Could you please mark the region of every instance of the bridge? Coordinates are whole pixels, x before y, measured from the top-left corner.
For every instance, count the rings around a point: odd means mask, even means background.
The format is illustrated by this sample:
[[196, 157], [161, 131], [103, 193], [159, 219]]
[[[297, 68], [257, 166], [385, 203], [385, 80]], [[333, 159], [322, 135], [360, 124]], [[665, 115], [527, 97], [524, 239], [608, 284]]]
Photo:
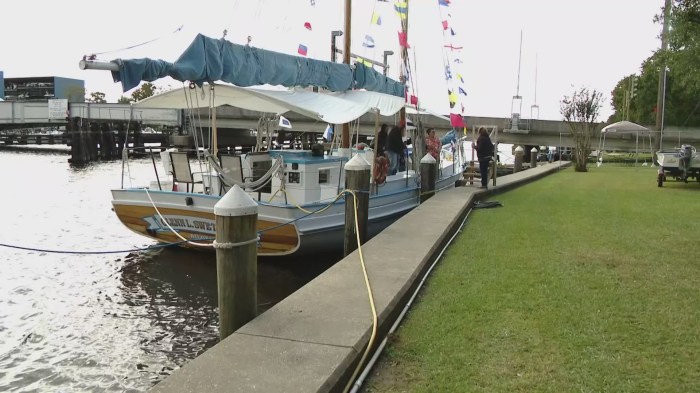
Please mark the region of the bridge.
[[[80, 119], [83, 128], [88, 128], [90, 124], [109, 125], [116, 128], [123, 128], [128, 124], [137, 124], [139, 129], [147, 126], [168, 127], [174, 130], [169, 142], [172, 145], [189, 145], [190, 137], [182, 134], [187, 116], [183, 110], [173, 109], [142, 108], [124, 104], [68, 103], [68, 117], [56, 119], [49, 116], [49, 104], [45, 102], [0, 102], [0, 134], [12, 135], [26, 129], [63, 127], [70, 132], [70, 119]], [[520, 120], [514, 128], [510, 118], [465, 116], [470, 131], [484, 125], [491, 130], [497, 130], [494, 139], [499, 143], [533, 146], [555, 146], [570, 147], [575, 145], [569, 136], [569, 127], [564, 121], [546, 120]], [[250, 130], [257, 129], [261, 113], [226, 106], [217, 108], [217, 126], [222, 132], [218, 138], [223, 143], [244, 144], [252, 142]], [[642, 151], [649, 149], [649, 135], [621, 134], [610, 133], [605, 136], [605, 146], [607, 150]], [[700, 145], [700, 129], [668, 127], [663, 132], [663, 147], [677, 146], [682, 143]], [[288, 112], [285, 116], [292, 123], [293, 129], [284, 132], [324, 133], [327, 123]], [[422, 113], [418, 118], [424, 127], [433, 127], [444, 133], [451, 128], [447, 118]], [[374, 114], [366, 114], [359, 119], [359, 123], [353, 126], [362, 135], [368, 136], [374, 134], [377, 120]], [[196, 127], [209, 128], [210, 124], [206, 109], [201, 109], [192, 117]], [[395, 124], [398, 116], [386, 117], [380, 116], [379, 123]], [[598, 130], [591, 148], [597, 149], [600, 134]], [[142, 134], [148, 139], [148, 134]]]

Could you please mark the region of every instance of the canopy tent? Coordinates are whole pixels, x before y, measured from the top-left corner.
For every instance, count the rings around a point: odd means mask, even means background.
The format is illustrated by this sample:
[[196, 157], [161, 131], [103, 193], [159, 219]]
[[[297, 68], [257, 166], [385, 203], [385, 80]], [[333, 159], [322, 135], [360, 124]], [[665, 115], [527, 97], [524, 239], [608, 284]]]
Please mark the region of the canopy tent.
[[[653, 155], [653, 147], [651, 139], [651, 135], [652, 131], [645, 127], [629, 121], [620, 121], [604, 127], [601, 131], [601, 135], [599, 141], [598, 157], [597, 164], [598, 166], [602, 165], [602, 152], [605, 148], [605, 141], [607, 134], [627, 134], [636, 133], [636, 141], [635, 154], [639, 154], [639, 136], [640, 132], [644, 136], [649, 136], [650, 153]], [[652, 164], [653, 166], [653, 159]]]
[[269, 89], [257, 87], [240, 87], [231, 85], [215, 84], [213, 91], [209, 85], [193, 89], [175, 89], [141, 100], [133, 105], [137, 107], [183, 109], [227, 105], [243, 109], [280, 115], [291, 111], [318, 120], [333, 124], [348, 123], [369, 112], [378, 112], [385, 116], [395, 115], [404, 105], [406, 101], [401, 97], [375, 92], [359, 90], [330, 93], [314, 92], [297, 88], [285, 89]]

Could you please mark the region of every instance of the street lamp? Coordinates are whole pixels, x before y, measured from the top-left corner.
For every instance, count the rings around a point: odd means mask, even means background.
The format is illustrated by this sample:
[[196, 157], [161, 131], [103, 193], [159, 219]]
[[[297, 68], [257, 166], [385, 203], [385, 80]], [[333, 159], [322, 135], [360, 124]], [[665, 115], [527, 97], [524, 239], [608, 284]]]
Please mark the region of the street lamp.
[[336, 42], [336, 37], [342, 36], [344, 32], [337, 30], [331, 32], [331, 61], [335, 63], [336, 61], [336, 55], [337, 51]]
[[388, 69], [387, 57], [394, 54], [394, 52], [390, 50], [387, 50], [383, 52], [383, 60], [384, 68], [383, 73], [386, 77]]

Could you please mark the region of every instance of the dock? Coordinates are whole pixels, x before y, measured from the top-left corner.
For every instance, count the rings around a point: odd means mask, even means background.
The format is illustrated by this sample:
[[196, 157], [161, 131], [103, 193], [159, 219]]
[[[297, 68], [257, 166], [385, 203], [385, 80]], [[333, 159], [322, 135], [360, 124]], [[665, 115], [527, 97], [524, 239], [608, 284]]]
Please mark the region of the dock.
[[[364, 352], [372, 332], [372, 318], [358, 251], [355, 251], [300, 289], [244, 326], [197, 358], [192, 360], [152, 388], [151, 392], [318, 392], [339, 392], [345, 388]], [[570, 162], [554, 162], [498, 178], [498, 183], [487, 191], [468, 186], [440, 192], [407, 214], [361, 247], [374, 295], [378, 318], [378, 336], [374, 343], [375, 347], [384, 337], [430, 267], [465, 219], [474, 202], [533, 181], [566, 168]]]

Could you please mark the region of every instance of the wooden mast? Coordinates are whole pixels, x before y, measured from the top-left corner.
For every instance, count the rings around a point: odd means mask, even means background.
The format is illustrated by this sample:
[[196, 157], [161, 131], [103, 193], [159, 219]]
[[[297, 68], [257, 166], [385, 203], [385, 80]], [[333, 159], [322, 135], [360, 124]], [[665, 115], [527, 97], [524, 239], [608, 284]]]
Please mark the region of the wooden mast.
[[[351, 10], [352, 0], [345, 0], [345, 15], [344, 38], [343, 63], [350, 64], [351, 44]], [[349, 124], [345, 122], [342, 126], [342, 135], [341, 148], [349, 148], [350, 146]]]
[[[408, 40], [408, 13], [409, 1], [405, 0], [406, 8], [406, 18], [402, 18], [401, 25], [403, 32], [405, 36], [405, 40], [406, 46], [401, 46], [400, 50], [400, 54], [401, 58], [403, 64], [401, 69], [400, 82], [404, 84], [408, 83], [407, 82], [406, 77], [406, 72], [409, 66], [408, 61], [408, 50], [407, 46]], [[406, 124], [406, 115], [405, 106], [400, 109], [400, 124]], [[406, 95], [410, 94], [406, 90]], [[410, 97], [406, 97], [407, 101]], [[418, 108], [418, 105], [415, 106]], [[410, 103], [410, 99], [408, 102]]]

